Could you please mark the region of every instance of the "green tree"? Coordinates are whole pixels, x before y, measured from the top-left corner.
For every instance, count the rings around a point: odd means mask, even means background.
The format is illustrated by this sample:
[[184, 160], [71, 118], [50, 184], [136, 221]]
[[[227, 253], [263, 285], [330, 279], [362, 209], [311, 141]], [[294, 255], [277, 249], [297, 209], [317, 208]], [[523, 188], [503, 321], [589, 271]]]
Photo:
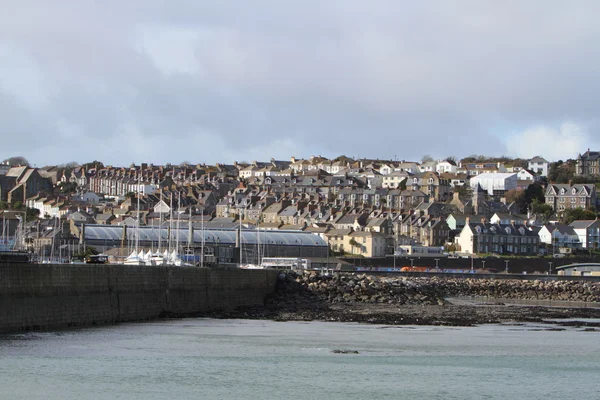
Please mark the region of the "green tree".
[[15, 156], [4, 160], [3, 163], [7, 164], [11, 166], [28, 166], [29, 168], [30, 164], [29, 161], [24, 157], [22, 156]]
[[40, 214], [40, 210], [35, 208], [31, 208], [27, 207], [26, 212], [26, 216], [28, 221], [30, 221], [38, 219]]
[[74, 259], [75, 258], [85, 258], [90, 256], [99, 254], [99, 253], [94, 247], [90, 246], [86, 246], [85, 249], [86, 250], [82, 249], [78, 252], [73, 254]]
[[351, 240], [350, 238], [349, 244], [351, 245], [352, 249], [352, 254], [354, 254], [354, 248], [359, 246], [359, 244], [353, 237]]
[[517, 189], [513, 189], [506, 192], [505, 197], [507, 203], [515, 203], [520, 213], [526, 212], [527, 206], [525, 191]]
[[574, 221], [579, 220], [590, 220], [594, 219], [598, 216], [594, 211], [585, 209], [578, 207], [579, 208], [567, 209], [562, 213], [561, 222], [567, 225]]
[[529, 208], [535, 199], [539, 203], [543, 203], [545, 200], [545, 196], [544, 189], [542, 185], [538, 183], [535, 183], [530, 185], [525, 189], [524, 193], [525, 201], [527, 208]]
[[548, 180], [553, 183], [567, 183], [574, 178], [575, 173], [576, 169], [576, 161], [571, 159], [564, 162], [561, 160], [550, 164], [549, 169], [548, 176]]
[[531, 211], [536, 214], [542, 216], [543, 220], [546, 222], [550, 220], [554, 214], [554, 209], [549, 205], [536, 199], [534, 199], [531, 204]]

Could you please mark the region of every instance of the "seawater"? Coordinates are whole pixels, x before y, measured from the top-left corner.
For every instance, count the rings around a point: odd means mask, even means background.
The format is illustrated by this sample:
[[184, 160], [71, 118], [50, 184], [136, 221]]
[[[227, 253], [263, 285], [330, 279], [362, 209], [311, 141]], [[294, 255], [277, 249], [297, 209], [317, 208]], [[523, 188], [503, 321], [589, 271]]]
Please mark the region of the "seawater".
[[[466, 328], [368, 325], [320, 322], [283, 322], [244, 320], [186, 319], [127, 324], [82, 330], [6, 335], [0, 337], [0, 399], [345, 399], [599, 399], [600, 333], [574, 328], [558, 331], [548, 330], [549, 325], [485, 325]], [[358, 354], [335, 354], [334, 350], [358, 351]]]

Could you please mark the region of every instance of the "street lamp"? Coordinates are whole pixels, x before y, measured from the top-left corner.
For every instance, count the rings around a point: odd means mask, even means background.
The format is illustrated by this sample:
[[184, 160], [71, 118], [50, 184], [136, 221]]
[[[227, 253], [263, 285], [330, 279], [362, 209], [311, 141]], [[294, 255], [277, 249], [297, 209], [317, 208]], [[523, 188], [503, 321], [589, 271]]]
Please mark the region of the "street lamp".
[[485, 269], [485, 260], [482, 260], [482, 268]]
[[549, 263], [549, 275], [552, 274], [552, 266], [553, 262], [549, 262], [548, 265]]

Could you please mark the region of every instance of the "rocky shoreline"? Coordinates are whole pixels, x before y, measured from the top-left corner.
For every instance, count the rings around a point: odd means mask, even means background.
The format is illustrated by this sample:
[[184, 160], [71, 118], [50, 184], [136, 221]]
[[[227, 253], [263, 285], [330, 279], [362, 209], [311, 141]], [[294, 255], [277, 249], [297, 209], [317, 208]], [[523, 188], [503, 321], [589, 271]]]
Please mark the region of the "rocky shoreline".
[[[309, 321], [313, 320], [368, 323], [394, 325], [430, 325], [469, 326], [486, 323], [546, 322], [550, 319], [581, 318], [600, 318], [600, 308], [570, 307], [524, 306], [505, 304], [501, 299], [570, 301], [581, 302], [600, 302], [600, 283], [577, 281], [508, 280], [447, 278], [384, 277], [362, 274], [342, 274], [324, 275], [313, 271], [301, 274], [283, 272], [279, 277], [276, 291], [266, 299], [264, 307], [243, 308], [231, 311], [202, 315], [220, 318], [270, 319], [280, 321]], [[476, 300], [454, 304], [447, 300], [452, 297], [471, 298], [489, 298], [485, 301]], [[594, 330], [600, 323], [590, 322], [575, 323]]]

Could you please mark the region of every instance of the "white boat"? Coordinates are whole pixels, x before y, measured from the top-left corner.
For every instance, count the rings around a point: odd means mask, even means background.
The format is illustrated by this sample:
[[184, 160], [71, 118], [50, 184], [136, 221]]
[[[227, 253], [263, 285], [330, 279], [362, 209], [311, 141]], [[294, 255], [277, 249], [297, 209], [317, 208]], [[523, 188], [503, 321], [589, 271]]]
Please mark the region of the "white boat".
[[266, 268], [260, 265], [252, 264], [241, 264], [239, 267], [239, 268], [244, 269], [264, 269]]
[[127, 265], [146, 265], [146, 263], [143, 258], [141, 258], [137, 252], [134, 251], [125, 259], [124, 264]]

